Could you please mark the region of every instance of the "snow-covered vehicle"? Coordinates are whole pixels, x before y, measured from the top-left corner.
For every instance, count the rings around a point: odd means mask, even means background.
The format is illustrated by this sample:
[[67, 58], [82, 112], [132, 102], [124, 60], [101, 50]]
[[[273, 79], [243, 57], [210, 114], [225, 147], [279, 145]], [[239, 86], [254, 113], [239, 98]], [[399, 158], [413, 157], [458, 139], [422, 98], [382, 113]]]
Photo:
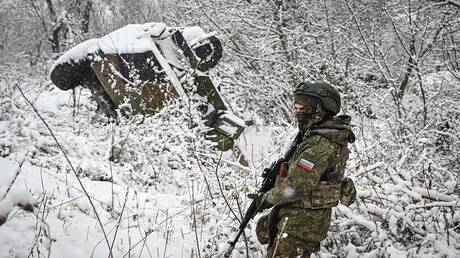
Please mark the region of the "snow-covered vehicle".
[[201, 96], [204, 101], [201, 109], [204, 115], [205, 124], [213, 129], [207, 134], [210, 139], [219, 143], [220, 148], [226, 150], [232, 147], [234, 141], [243, 132], [244, 122], [229, 111], [219, 92], [207, 72], [217, 64], [222, 55], [222, 46], [215, 32], [206, 33], [199, 27], [169, 27], [162, 23], [147, 23], [145, 24], [131, 24], [112, 32], [101, 38], [90, 39], [65, 52], [53, 65], [50, 76], [53, 83], [62, 90], [68, 90], [80, 86], [90, 89], [100, 108], [109, 116], [116, 116], [117, 107], [122, 113], [139, 113], [146, 114], [153, 113], [166, 105], [168, 101], [174, 98], [188, 98], [194, 94]]

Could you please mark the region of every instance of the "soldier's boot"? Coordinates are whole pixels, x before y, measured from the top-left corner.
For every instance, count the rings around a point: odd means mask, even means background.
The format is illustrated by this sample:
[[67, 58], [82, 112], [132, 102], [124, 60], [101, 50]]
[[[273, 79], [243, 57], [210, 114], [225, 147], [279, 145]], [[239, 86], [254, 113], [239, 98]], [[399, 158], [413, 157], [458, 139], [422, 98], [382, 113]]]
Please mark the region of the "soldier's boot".
[[319, 251], [320, 243], [318, 242], [310, 242], [294, 237], [287, 236], [277, 240], [273, 246], [268, 250], [267, 258], [298, 258], [296, 257], [305, 258], [310, 258], [311, 254]]

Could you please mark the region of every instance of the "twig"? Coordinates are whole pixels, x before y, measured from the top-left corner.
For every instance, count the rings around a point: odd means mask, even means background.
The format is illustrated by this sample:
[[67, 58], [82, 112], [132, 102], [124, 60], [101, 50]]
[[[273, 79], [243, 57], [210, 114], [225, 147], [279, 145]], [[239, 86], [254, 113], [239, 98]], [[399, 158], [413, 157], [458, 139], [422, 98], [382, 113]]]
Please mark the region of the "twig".
[[163, 258], [167, 257], [166, 256], [166, 253], [167, 247], [169, 240], [169, 234], [170, 232], [167, 228], [166, 233], [166, 237], [164, 249]]
[[410, 58], [411, 55], [412, 57], [412, 53], [409, 50], [405, 45], [403, 40], [392, 18], [390, 14], [388, 13], [387, 8], [383, 8], [384, 11], [390, 21], [395, 32], [399, 41], [401, 44], [404, 50]]
[[64, 205], [74, 201], [82, 197], [84, 195], [79, 195], [81, 196], [76, 197], [64, 202], [61, 201], [61, 203], [57, 205], [50, 207], [50, 209], [54, 209], [58, 207], [62, 207]]
[[460, 1], [456, 0], [430, 0], [432, 1], [443, 5], [450, 4], [458, 8], [460, 8]]
[[345, 0], [344, 2], [351, 13], [356, 26], [357, 26], [358, 30], [358, 31], [370, 57], [374, 60], [375, 60], [375, 57], [370, 48], [369, 44], [368, 44], [361, 27], [360, 23], [359, 23], [355, 13], [351, 7], [348, 2], [348, 0]]
[[[137, 243], [132, 246], [130, 246], [130, 250], [123, 255], [123, 257], [126, 257], [130, 251], [131, 250], [133, 249], [142, 242], [144, 242], [148, 236], [154, 232], [154, 230], [149, 230], [144, 237], [137, 242]], [[168, 217], [164, 220], [160, 222], [157, 226], [159, 226], [163, 224], [163, 223], [169, 219], [170, 219], [185, 211], [185, 209], [181, 211], [180, 211], [173, 215]]]
[[[111, 142], [111, 146], [110, 153], [109, 164], [111, 179], [111, 201], [112, 217], [114, 213], [114, 208], [114, 184], [113, 171], [112, 164], [113, 156], [114, 136], [114, 126], [112, 123]], [[124, 206], [123, 207], [124, 209]], [[113, 245], [112, 246], [113, 248]]]
[[23, 159], [19, 162], [19, 165], [17, 169], [16, 170], [13, 180], [12, 180], [7, 188], [6, 192], [5, 192], [0, 200], [2, 200], [6, 197], [8, 193], [11, 189], [13, 185], [21, 171], [22, 166], [26, 159], [27, 158], [28, 152], [27, 152]]
[[[42, 228], [40, 224], [39, 226], [39, 215], [41, 211], [42, 203], [43, 205], [43, 210], [45, 210], [46, 200], [46, 196], [44, 196], [42, 201], [41, 202], [38, 211], [37, 209], [37, 214], [34, 214], [37, 220], [36, 219], [36, 223], [35, 227], [38, 228], [38, 232], [35, 235], [32, 243], [32, 247], [30, 249], [28, 254], [28, 258], [32, 256], [33, 255], [33, 251], [36, 246], [41, 233]], [[37, 251], [38, 253], [38, 248], [40, 247], [37, 247]]]
[[213, 19], [209, 15], [205, 10], [204, 6], [199, 0], [195, 0], [200, 6], [199, 10], [201, 10], [205, 17], [218, 28], [225, 33], [229, 35], [229, 41], [233, 43], [234, 47], [230, 45], [228, 45], [229, 48], [235, 51], [235, 52], [240, 59], [241, 60], [247, 65], [253, 68], [253, 70], [257, 73], [259, 73], [260, 68], [256, 67], [252, 62], [249, 62], [241, 56], [237, 54], [241, 52], [241, 49], [239, 45], [234, 39], [233, 35], [227, 30], [221, 26]]
[[15, 85], [23, 97], [26, 101], [32, 108], [37, 115], [44, 124], [48, 130], [54, 140], [63, 154], [70, 167], [85, 194], [88, 199], [91, 206], [95, 214], [97, 220], [100, 226], [106, 241], [107, 246], [109, 249], [109, 257], [113, 257], [113, 255], [109, 241], [103, 225], [98, 214], [95, 206], [92, 200], [82, 182], [79, 176], [65, 152], [61, 145], [55, 136], [53, 132], [47, 123], [35, 107], [29, 100], [25, 95], [22, 90], [17, 83]]
[[[244, 231], [243, 230], [243, 234], [244, 242], [245, 242], [246, 254], [247, 258], [251, 258], [249, 256], [249, 249], [247, 237]], [[238, 209], [238, 211], [241, 217], [243, 218], [243, 214], [240, 204], [238, 200], [239, 200], [239, 196], [240, 195], [236, 194], [236, 202]]]
[[[117, 224], [112, 241], [112, 243], [110, 247], [110, 250], [113, 250], [113, 248], [116, 238], [119, 227], [120, 226], [123, 215], [124, 210], [128, 199], [129, 187], [129, 185], [126, 190], [125, 198], [120, 215], [119, 216], [119, 220], [118, 220]], [[114, 207], [111, 208], [114, 209]]]
[[[45, 218], [46, 206], [48, 200], [49, 199], [45, 196], [43, 208], [42, 214], [41, 218], [36, 217], [42, 222], [41, 228], [44, 224], [46, 228], [45, 230], [44, 228], [44, 233], [47, 238], [49, 238], [50, 242], [49, 240], [48, 257], [49, 258], [51, 254], [51, 249], [52, 241], [49, 235], [50, 231], [49, 225], [45, 222]], [[42, 186], [43, 184], [43, 179], [42, 181]], [[49, 210], [48, 211], [49, 213]]]
[[222, 156], [219, 158], [216, 156], [203, 153], [198, 153], [198, 155], [205, 157], [216, 159], [220, 159], [220, 161], [229, 165], [234, 166], [241, 170], [252, 173], [253, 171], [251, 169], [236, 162], [229, 161], [222, 158]]
[[443, 216], [444, 220], [445, 228], [447, 236], [447, 245], [450, 246], [450, 241], [449, 224], [446, 216], [446, 212], [445, 207], [442, 207], [443, 212]]
[[[359, 154], [359, 152], [355, 144], [352, 145], [355, 150], [357, 156], [359, 161], [360, 162], [362, 167], [364, 171], [364, 174], [366, 174], [366, 178], [369, 178], [367, 179], [372, 180], [369, 176], [364, 161]], [[370, 184], [372, 188], [379, 200], [382, 206], [384, 205], [382, 198], [380, 196], [375, 188], [376, 187], [372, 184]]]
[[[38, 243], [40, 236], [43, 230], [43, 232], [44, 236], [49, 240], [48, 247], [47, 246], [48, 252], [47, 257], [49, 258], [51, 255], [52, 242], [55, 240], [50, 237], [50, 229], [49, 224], [45, 222], [45, 218], [46, 204], [48, 200], [48, 199], [45, 194], [41, 203], [43, 202], [43, 210], [39, 209], [37, 213], [31, 212], [32, 214], [35, 218], [37, 222], [35, 227], [38, 227], [38, 231], [35, 236], [33, 241], [33, 245], [30, 249], [28, 256], [30, 258], [33, 254], [33, 250], [37, 243]], [[39, 247], [37, 247], [37, 252], [39, 252]], [[41, 239], [39, 243], [42, 243]], [[40, 203], [40, 207], [42, 207], [42, 206]]]
[[[203, 169], [202, 168], [200, 159], [199, 159], [197, 154], [198, 152], [196, 143], [195, 139], [191, 139], [192, 144], [194, 153], [195, 161], [196, 159], [200, 172], [202, 173], [204, 181], [205, 181], [206, 187], [209, 193], [211, 199], [212, 201], [213, 197], [209, 183]], [[188, 104], [187, 111], [188, 112], [187, 115], [188, 115], [190, 120], [189, 123], [189, 128], [192, 128], [193, 126], [193, 118], [191, 108], [191, 101], [189, 97], [187, 104]]]
[[[96, 252], [96, 248], [106, 239], [103, 238], [97, 242], [94, 246], [91, 254], [90, 257], [94, 257], [94, 253]], [[137, 215], [133, 214], [135, 215], [126, 215], [122, 222], [127, 221], [132, 217], [136, 217]], [[108, 235], [110, 235], [116, 228], [118, 224], [117, 224], [111, 228], [111, 229], [107, 231]], [[135, 248], [131, 248], [132, 251]], [[121, 203], [120, 206], [122, 205]], [[127, 208], [129, 208], [128, 206]]]
[[[67, 184], [67, 186], [79, 192], [83, 192], [83, 191], [75, 186], [71, 185], [70, 186], [66, 180], [68, 178], [64, 179], [60, 178], [56, 176], [50, 175], [52, 174], [47, 174], [47, 176], [51, 177], [57, 180], [58, 181], [62, 182]], [[82, 197], [84, 195], [77, 197], [76, 197], [59, 205], [53, 206], [53, 208], [56, 207], [60, 206], [60, 205], [65, 204], [72, 201]], [[92, 196], [89, 197], [92, 198], [92, 199], [100, 204], [102, 205], [100, 206], [106, 205], [104, 202], [99, 200]], [[71, 198], [70, 195], [69, 193], [69, 198]], [[68, 173], [64, 174], [67, 175], [67, 174]], [[68, 189], [67, 190], [68, 192]]]
[[[127, 229], [128, 243], [128, 247], [131, 247], [131, 242], [130, 229], [129, 218], [131, 217], [127, 216]], [[128, 253], [128, 257], [130, 258], [131, 256], [131, 250], [133, 249], [129, 248]]]
[[196, 212], [195, 207], [194, 190], [194, 184], [192, 180], [192, 187], [190, 197], [191, 195], [191, 206], [192, 210], [193, 222], [194, 227], [195, 237], [197, 248], [198, 257], [201, 258], [201, 254], [200, 249], [198, 235], [196, 228]]
[[[395, 90], [397, 86], [396, 86], [395, 82], [391, 79], [387, 78], [387, 76], [382, 69], [381, 66], [376, 57], [375, 54], [373, 54], [367, 41], [362, 30], [361, 25], [358, 20], [355, 13], [351, 7], [348, 2], [348, 0], [344, 0], [347, 6], [353, 17], [353, 20], [358, 29], [361, 38], [371, 59], [373, 60], [377, 67], [380, 72], [385, 79], [385, 81], [391, 83]], [[390, 77], [393, 78], [391, 71], [388, 65], [385, 60], [384, 65], [388, 72]], [[381, 48], [377, 48], [380, 54], [384, 57], [381, 52]], [[366, 54], [364, 52], [360, 51], [362, 54]], [[349, 42], [353, 47], [354, 45]], [[395, 101], [399, 101], [396, 98]], [[399, 106], [398, 102], [396, 104]]]
[[[159, 181], [157, 170], [156, 170], [151, 158], [150, 157], [145, 147], [142, 143], [141, 139], [140, 139], [139, 140], [139, 144], [145, 155], [148, 162], [152, 169], [153, 173], [154, 181], [154, 186], [156, 190], [157, 184], [158, 179]], [[140, 138], [140, 135], [139, 137]]]
[[[147, 243], [146, 239], [144, 239], [141, 249], [139, 253], [139, 258], [144, 257], [146, 256], [142, 256], [142, 255], [144, 248], [144, 246], [147, 250], [151, 258], [152, 257], [153, 257], [149, 247]], [[143, 235], [141, 234], [145, 233], [142, 228], [139, 222], [139, 220], [137, 220], [137, 227], [139, 231], [139, 235]]]
[[282, 227], [281, 231], [278, 236], [277, 239], [274, 250], [272, 256], [272, 258], [275, 258], [276, 252], [278, 247], [279, 239], [282, 238], [284, 232], [288, 219], [288, 217], [285, 217]]
[[234, 211], [228, 201], [223, 191], [221, 182], [220, 181], [218, 173], [220, 162], [222, 158], [223, 152], [222, 150], [221, 153], [220, 157], [216, 166], [215, 174], [218, 184], [220, 192], [227, 206], [238, 222], [241, 223], [241, 221], [240, 219]]

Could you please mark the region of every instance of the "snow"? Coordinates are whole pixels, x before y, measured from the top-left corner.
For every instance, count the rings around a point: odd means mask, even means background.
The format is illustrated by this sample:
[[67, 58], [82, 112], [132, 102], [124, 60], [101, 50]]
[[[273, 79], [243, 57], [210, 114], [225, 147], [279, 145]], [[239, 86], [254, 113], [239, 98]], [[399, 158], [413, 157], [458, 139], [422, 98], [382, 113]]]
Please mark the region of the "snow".
[[77, 45], [69, 50], [64, 54], [58, 58], [54, 65], [50, 70], [51, 72], [55, 66], [59, 64], [66, 63], [72, 61], [77, 63], [86, 58], [90, 54], [96, 53], [99, 49], [99, 39], [90, 39], [88, 40], [83, 42]]
[[219, 129], [223, 131], [228, 135], [231, 137], [235, 136], [238, 131], [238, 128], [232, 125], [226, 121], [222, 121], [218, 128]]
[[7, 197], [13, 204], [18, 204], [24, 206], [29, 204], [30, 206], [33, 202], [33, 201], [29, 192], [24, 188], [16, 188], [12, 191], [10, 191]]
[[72, 61], [77, 63], [91, 55], [101, 51], [105, 54], [117, 54], [122, 53], [126, 54], [133, 53], [143, 53], [148, 51], [152, 51], [152, 46], [153, 42], [157, 42], [162, 52], [171, 64], [179, 68], [183, 68], [180, 62], [179, 50], [173, 45], [170, 36], [172, 31], [179, 29], [181, 30], [185, 39], [189, 44], [193, 44], [207, 37], [216, 35], [216, 31], [206, 34], [201, 28], [197, 26], [181, 28], [173, 27], [168, 27], [163, 23], [146, 23], [144, 24], [130, 24], [116, 30], [100, 38], [96, 38], [90, 39], [79, 44], [64, 53], [58, 59], [50, 70], [51, 72], [55, 66], [64, 63], [68, 63]]
[[367, 228], [370, 232], [374, 232], [377, 231], [376, 225], [372, 222], [361, 216], [362, 215], [355, 214], [348, 208], [340, 204], [337, 206], [337, 210], [344, 214], [348, 217], [354, 221], [354, 223], [358, 224]]
[[[6, 220], [7, 217], [12, 210], [13, 208], [13, 202], [8, 198], [6, 198], [0, 201], [0, 221]], [[2, 222], [1, 224], [3, 224]]]
[[183, 55], [178, 51], [180, 51], [174, 43], [172, 39], [173, 38], [167, 37], [169, 38], [161, 39], [157, 40], [156, 43], [161, 50], [161, 52], [164, 56], [168, 63], [178, 68], [184, 69], [183, 62], [186, 61], [181, 59], [183, 59]]
[[105, 36], [99, 39], [99, 46], [103, 53], [107, 54], [130, 53], [141, 53], [151, 51], [151, 47], [152, 37], [157, 37], [161, 35], [166, 29], [166, 25], [163, 23], [149, 23], [145, 24], [130, 24], [112, 32]]
[[223, 114], [219, 117], [223, 120], [227, 120], [231, 121], [237, 125], [237, 126], [245, 128], [245, 122], [240, 118], [231, 113], [227, 112]]
[[[96, 246], [89, 246], [84, 243], [89, 242], [98, 243], [102, 236], [101, 232], [91, 215], [91, 208], [88, 201], [82, 194], [81, 190], [77, 187], [67, 189], [72, 198], [54, 196], [52, 206], [59, 206], [59, 209], [55, 209], [47, 215], [47, 221], [51, 226], [50, 238], [59, 239], [53, 246], [52, 251], [53, 257], [87, 257], [93, 252], [93, 248], [97, 248], [94, 256], [98, 257], [106, 255], [105, 247], [101, 244]], [[46, 169], [41, 169], [26, 163], [23, 170], [13, 187], [22, 187], [25, 183], [36, 198], [43, 193], [42, 184], [46, 186], [45, 192], [56, 192], [64, 190], [65, 186], [62, 182], [64, 178], [54, 178], [54, 173]], [[0, 254], [4, 255], [12, 250], [16, 252], [25, 246], [26, 242], [17, 241], [18, 239], [28, 238], [34, 234], [35, 220], [28, 218], [23, 214], [10, 219], [7, 224], [0, 228], [0, 235], [9, 237], [0, 239], [0, 246], [8, 247], [8, 250], [0, 248]], [[151, 193], [151, 199], [147, 202], [142, 202], [143, 209], [153, 209], [172, 214], [183, 212], [182, 198], [164, 194]], [[112, 186], [108, 183], [85, 180], [85, 184], [90, 196], [94, 196], [95, 201], [104, 206], [110, 204], [110, 190]], [[9, 198], [1, 202], [0, 211], [4, 212], [12, 209], [12, 202], [22, 202], [29, 199], [26, 192], [17, 192]], [[110, 213], [98, 207], [103, 222], [111, 228], [115, 226], [109, 219]], [[14, 168], [14, 163], [0, 157], [0, 164], [4, 167]], [[77, 186], [76, 179], [67, 178], [69, 185]], [[145, 194], [139, 193], [139, 200], [146, 199]], [[120, 186], [116, 186], [117, 192], [125, 192]], [[131, 236], [133, 241], [139, 239], [133, 232]], [[15, 232], [20, 224], [22, 229], [19, 234]], [[12, 175], [12, 169], [5, 171], [6, 175]], [[135, 211], [132, 207], [125, 213], [129, 214]], [[178, 249], [179, 243], [170, 243]], [[126, 232], [129, 228], [121, 228], [121, 232]], [[119, 251], [127, 252], [126, 246]], [[119, 202], [125, 202], [120, 196]], [[73, 246], [72, 251], [67, 248]], [[124, 252], [117, 252], [121, 255]]]
[[[0, 158], [0, 195], [13, 180], [18, 167], [18, 160], [26, 159], [7, 197], [1, 201], [0, 211], [7, 216], [6, 222], [0, 226], [0, 257], [8, 257], [12, 254], [26, 258], [31, 251], [36, 255], [37, 250], [51, 257], [106, 257], [108, 250], [102, 231], [95, 217], [96, 210], [111, 243], [121, 218], [113, 251], [115, 257], [122, 257], [129, 252], [135, 257], [150, 257], [151, 252], [153, 256], [190, 257], [192, 252], [197, 255], [196, 231], [198, 235], [201, 255], [215, 256], [221, 249], [226, 249], [228, 240], [234, 237], [236, 220], [221, 197], [214, 172], [217, 166], [224, 186], [224, 192], [236, 210], [233, 190], [229, 187], [231, 182], [238, 182], [238, 188], [253, 190], [257, 179], [253, 176], [254, 166], [244, 168], [230, 152], [221, 154], [208, 147], [212, 144], [203, 137], [201, 125], [191, 130], [186, 122], [190, 113], [179, 104], [166, 108], [154, 116], [145, 118], [141, 124], [133, 118], [122, 121], [118, 125], [107, 123], [106, 118], [96, 113], [89, 92], [82, 90], [77, 109], [73, 104], [71, 92], [60, 91], [42, 84], [37, 86], [32, 80], [23, 85], [27, 96], [34, 100], [34, 104], [47, 122], [68, 156], [95, 206], [94, 211], [71, 169], [47, 129], [21, 97], [16, 95], [18, 108], [4, 121], [0, 122], [0, 142], [9, 144], [11, 150], [7, 157]], [[253, 164], [265, 163], [267, 144], [273, 141], [265, 138], [276, 133], [267, 128], [249, 130], [251, 137], [239, 143], [242, 151], [253, 157]], [[9, 196], [16, 202], [26, 202], [34, 204], [35, 210], [31, 212], [14, 205]], [[263, 257], [264, 248], [253, 240], [253, 257]], [[109, 162], [112, 146], [120, 148], [119, 162]], [[244, 257], [245, 243], [238, 243], [233, 257]], [[199, 155], [195, 158], [194, 150], [183, 143], [194, 141]], [[242, 190], [239, 204], [245, 206], [249, 205]], [[200, 113], [193, 113], [193, 121], [199, 121]], [[204, 175], [210, 184], [209, 190], [203, 180]], [[246, 231], [255, 237], [251, 226]], [[192, 210], [196, 215], [195, 223]]]
[[186, 97], [185, 92], [176, 74], [172, 69], [167, 60], [162, 54], [155, 43], [151, 40], [149, 40], [149, 48], [153, 53], [157, 59], [161, 66], [165, 71], [168, 76], [167, 75], [168, 78], [174, 86], [176, 90], [180, 97]]
[[[250, 203], [245, 195], [256, 191], [262, 169], [281, 156], [296, 133], [296, 129], [291, 125], [276, 126], [252, 114], [243, 114], [245, 118], [255, 119], [255, 125], [247, 128], [236, 142], [247, 163], [247, 167], [239, 163], [241, 157], [229, 151], [222, 153], [211, 148], [212, 144], [201, 133], [207, 129], [200, 119], [201, 114], [193, 112], [192, 104], [178, 101], [166, 107], [157, 114], [146, 117], [123, 117], [115, 124], [98, 113], [88, 91], [77, 89], [78, 100], [74, 106], [72, 93], [52, 88], [38, 75], [25, 78], [20, 85], [47, 122], [69, 158], [95, 206], [94, 210], [63, 155], [48, 130], [17, 91], [5, 96], [0, 94], [5, 100], [14, 100], [14, 105], [0, 101], [1, 116], [0, 127], [0, 196], [4, 195], [15, 177], [19, 161], [26, 159], [6, 198], [0, 199], [0, 213], [6, 218], [0, 228], [0, 257], [38, 257], [38, 250], [42, 256], [59, 257], [108, 257], [108, 247], [94, 213], [98, 214], [111, 243], [117, 230], [113, 251], [115, 257], [131, 256], [140, 257], [190, 257], [200, 251], [201, 257], [219, 257], [228, 246], [227, 241], [235, 236], [239, 224], [229, 207], [239, 216], [238, 207], [243, 213]], [[403, 148], [401, 142], [396, 142], [388, 126], [389, 121], [376, 120], [356, 119], [364, 132], [350, 148], [351, 152], [346, 174], [355, 180], [358, 191], [358, 201], [349, 207], [341, 205], [333, 209], [333, 223], [318, 255], [322, 257], [460, 257], [460, 237], [457, 226], [460, 220], [459, 199], [455, 191], [455, 174], [448, 170], [433, 146], [435, 140], [454, 133], [443, 134], [430, 130], [418, 132], [415, 137], [406, 136], [407, 146]], [[251, 257], [264, 257], [266, 249], [256, 241], [255, 231], [257, 216], [245, 229]], [[233, 257], [247, 257], [245, 244], [242, 239], [236, 246]], [[34, 204], [34, 211], [26, 211], [14, 202]], [[118, 156], [117, 161], [109, 160], [116, 148]], [[428, 147], [419, 152], [421, 144]]]
[[210, 37], [217, 36], [217, 32], [214, 31], [206, 34], [198, 34], [193, 37], [189, 37], [191, 38], [189, 45], [194, 48], [200, 46], [198, 43], [201, 41]]
[[[193, 46], [194, 43], [196, 43], [195, 39], [201, 39], [206, 35], [202, 28], [198, 26], [192, 26], [190, 27], [186, 27], [182, 29], [182, 33], [184, 38], [187, 42], [189, 46]], [[215, 32], [211, 32], [211, 34], [213, 33]]]

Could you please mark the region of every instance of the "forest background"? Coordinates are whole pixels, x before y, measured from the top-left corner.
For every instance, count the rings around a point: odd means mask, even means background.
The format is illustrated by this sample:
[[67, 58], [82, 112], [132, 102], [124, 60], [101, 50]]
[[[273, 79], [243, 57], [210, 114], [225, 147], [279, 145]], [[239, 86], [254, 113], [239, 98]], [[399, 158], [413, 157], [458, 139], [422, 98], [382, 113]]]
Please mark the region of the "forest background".
[[[0, 205], [0, 257], [107, 257], [220, 257], [235, 233], [249, 201], [245, 195], [256, 190], [262, 169], [282, 154], [296, 130], [292, 110], [292, 88], [301, 81], [324, 79], [335, 85], [342, 95], [342, 113], [351, 116], [357, 140], [352, 146], [346, 173], [354, 179], [358, 189], [358, 201], [348, 208], [340, 205], [333, 212], [333, 224], [318, 257], [460, 257], [459, 173], [460, 169], [460, 2], [455, 0], [439, 1], [390, 0], [386, 1], [300, 1], [140, 0], [136, 1], [72, 0], [1, 0], [0, 5]], [[211, 147], [212, 143], [204, 139], [198, 113], [173, 105], [150, 117], [122, 118], [115, 123], [96, 111], [96, 105], [87, 90], [59, 91], [49, 80], [49, 70], [55, 60], [67, 50], [84, 40], [102, 36], [128, 23], [163, 22], [169, 26], [200, 26], [207, 31], [217, 31], [224, 46], [224, 57], [211, 73], [235, 113], [246, 120], [254, 121], [238, 143], [240, 151], [220, 153]], [[234, 252], [234, 257], [262, 257], [266, 252], [254, 235], [254, 219]], [[20, 88], [49, 125], [50, 132], [22, 95]], [[200, 125], [191, 129], [190, 120]], [[117, 159], [113, 159], [113, 150], [118, 150]]]

